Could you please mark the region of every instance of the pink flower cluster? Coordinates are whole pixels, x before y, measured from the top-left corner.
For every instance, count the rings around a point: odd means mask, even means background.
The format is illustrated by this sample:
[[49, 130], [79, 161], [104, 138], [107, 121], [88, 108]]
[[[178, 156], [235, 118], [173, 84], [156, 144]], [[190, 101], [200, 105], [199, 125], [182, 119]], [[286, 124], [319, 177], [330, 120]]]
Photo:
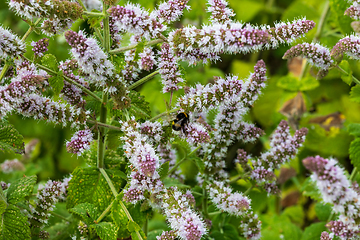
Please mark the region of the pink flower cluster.
[[70, 141], [66, 142], [67, 151], [71, 153], [78, 154], [76, 155], [81, 156], [85, 151], [90, 149], [90, 145], [93, 140], [93, 134], [90, 129], [84, 129], [86, 130], [81, 130], [76, 132], [72, 137]]

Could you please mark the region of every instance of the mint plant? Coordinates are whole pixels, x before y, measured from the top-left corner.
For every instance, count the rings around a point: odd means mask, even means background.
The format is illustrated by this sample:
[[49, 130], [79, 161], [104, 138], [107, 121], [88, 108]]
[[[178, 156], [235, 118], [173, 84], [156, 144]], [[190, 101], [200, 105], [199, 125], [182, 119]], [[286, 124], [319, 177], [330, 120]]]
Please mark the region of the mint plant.
[[[87, 165], [78, 166], [69, 177], [60, 180], [48, 180], [46, 184], [38, 183], [36, 175], [23, 177], [11, 182], [2, 181], [0, 191], [1, 239], [162, 239], [198, 240], [203, 239], [262, 239], [262, 217], [254, 209], [250, 193], [255, 190], [268, 196], [279, 196], [283, 187], [278, 173], [281, 167], [295, 158], [308, 133], [307, 127], [291, 130], [287, 120], [278, 121], [271, 134], [249, 120], [249, 113], [268, 83], [266, 62], [258, 57], [252, 71], [246, 79], [235, 75], [213, 76], [212, 81], [206, 84], [186, 76], [186, 70], [219, 62], [227, 55], [236, 54], [242, 55], [296, 44], [283, 55], [284, 60], [300, 56], [308, 59], [302, 75], [309, 64], [319, 67], [318, 76], [323, 78], [335, 67], [348, 74], [339, 63], [345, 55], [358, 59], [359, 38], [354, 34], [339, 40], [331, 51], [317, 42], [297, 44], [304, 35], [315, 27], [315, 22], [302, 17], [289, 21], [255, 25], [234, 20], [235, 12], [225, 0], [208, 0], [207, 7], [209, 17], [206, 24], [199, 27], [191, 24], [179, 27], [182, 15], [191, 9], [187, 0], [171, 0], [158, 4], [151, 12], [139, 5], [111, 0], [93, 1], [41, 0], [37, 1], [8, 0], [9, 9], [30, 26], [23, 38], [0, 25], [0, 52], [1, 64], [0, 113], [2, 120], [0, 127], [1, 150], [22, 154], [26, 153], [22, 135], [6, 120], [13, 114], [73, 129], [74, 135], [64, 143], [68, 152], [84, 159]], [[316, 156], [303, 159], [304, 166], [313, 172], [312, 179], [316, 180], [325, 203], [333, 204], [338, 217], [326, 225], [331, 233], [321, 232], [321, 239], [331, 239], [335, 235], [343, 239], [356, 239], [360, 233], [358, 226], [357, 185], [353, 187], [335, 161]], [[162, 89], [154, 94], [168, 93], [164, 112], [157, 114], [151, 111], [149, 102], [138, 90], [158, 75], [161, 79]], [[242, 146], [233, 161], [239, 174], [234, 181], [226, 168], [226, 158], [235, 142], [240, 142], [245, 146], [270, 136], [267, 150], [253, 156]], [[68, 45], [70, 56], [65, 60], [47, 52], [51, 47], [49, 38], [62, 36]], [[5, 174], [26, 168], [21, 161], [8, 159], [1, 166]], [[194, 182], [187, 182], [182, 165], [189, 160], [198, 168]], [[159, 218], [168, 224], [164, 227], [148, 231], [149, 222]], [[358, 14], [356, 2], [344, 13], [356, 19]], [[41, 36], [39, 41], [26, 41], [32, 32]], [[240, 189], [233, 184], [239, 180], [246, 184], [247, 189]], [[65, 215], [58, 214], [57, 207], [66, 205]], [[224, 224], [227, 218], [235, 219], [236, 224]], [[360, 83], [354, 76], [350, 77], [356, 84]], [[84, 28], [79, 22], [88, 23]], [[190, 80], [196, 84], [186, 84]]]

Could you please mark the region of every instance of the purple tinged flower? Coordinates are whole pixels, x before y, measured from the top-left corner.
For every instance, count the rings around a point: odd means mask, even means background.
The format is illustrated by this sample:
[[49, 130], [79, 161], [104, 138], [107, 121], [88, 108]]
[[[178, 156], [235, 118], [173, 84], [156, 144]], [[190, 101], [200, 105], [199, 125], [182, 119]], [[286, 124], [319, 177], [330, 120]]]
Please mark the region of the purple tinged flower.
[[234, 17], [235, 15], [234, 11], [231, 9], [226, 6], [228, 6], [228, 2], [225, 0], [208, 0], [208, 5], [207, 11], [211, 13], [210, 21], [214, 24], [220, 23], [221, 24], [231, 23], [231, 17]]
[[77, 129], [86, 124], [86, 121], [90, 114], [89, 110], [85, 112], [85, 111], [79, 108], [62, 103], [55, 102], [48, 98], [40, 96], [37, 94], [28, 94], [22, 96], [22, 101], [15, 110], [19, 113], [26, 117], [32, 117], [35, 119], [43, 119], [56, 124], [62, 123], [63, 128], [69, 124], [71, 128]]
[[326, 226], [329, 230], [341, 239], [344, 240], [354, 240], [359, 239], [360, 230], [359, 226], [355, 226], [353, 225], [357, 223], [349, 224], [347, 224], [341, 221], [332, 221], [328, 223], [327, 222]]
[[25, 43], [9, 30], [5, 29], [1, 26], [0, 27], [0, 58], [5, 59], [9, 57], [13, 59], [25, 53]]
[[128, 4], [124, 6], [115, 6], [108, 9], [110, 15], [110, 19], [113, 30], [113, 32], [120, 32], [124, 31], [143, 37], [148, 40], [158, 37], [160, 33], [166, 30], [166, 26], [165, 26], [160, 23], [152, 16], [146, 11], [139, 6], [131, 4]]
[[126, 134], [121, 138], [125, 143], [123, 147], [125, 151], [125, 153], [129, 160], [132, 165], [142, 174], [148, 177], [150, 177], [154, 175], [159, 167], [159, 158], [156, 154], [154, 149], [148, 142], [148, 138], [140, 133], [139, 129], [139, 125], [133, 120], [125, 122], [120, 122], [122, 131]]
[[90, 145], [93, 140], [93, 134], [90, 129], [84, 129], [86, 130], [81, 130], [76, 132], [72, 137], [71, 140], [66, 142], [67, 151], [70, 153], [73, 153], [79, 155], [77, 156], [81, 156], [85, 151], [90, 149]]
[[49, 180], [43, 187], [39, 187], [37, 195], [37, 202], [35, 207], [30, 205], [31, 214], [32, 216], [30, 220], [31, 224], [36, 227], [40, 227], [44, 224], [47, 224], [48, 220], [50, 216], [50, 212], [54, 210], [55, 205], [59, 200], [65, 193], [65, 189], [62, 182]]
[[261, 29], [265, 31], [267, 30], [271, 38], [267, 44], [264, 46], [267, 48], [277, 48], [280, 44], [284, 44], [285, 43], [290, 44], [296, 39], [303, 36], [309, 31], [315, 27], [315, 22], [302, 18], [304, 19], [296, 19], [291, 22], [280, 22], [275, 24], [275, 27], [266, 26], [262, 26]]
[[51, 0], [38, 1], [34, 0], [22, 1], [24, 0], [10, 0], [8, 3], [10, 9], [15, 11], [18, 15], [24, 18], [31, 19], [35, 17], [44, 17], [48, 15], [49, 15], [49, 13], [48, 8], [52, 8], [54, 6]]
[[340, 213], [340, 220], [344, 220], [344, 224], [348, 224], [355, 219], [359, 219], [360, 207], [360, 203], [358, 200], [360, 197], [358, 193], [352, 188], [352, 185], [345, 175], [345, 173], [343, 169], [337, 165], [337, 161], [334, 159], [325, 159], [319, 156], [314, 157], [309, 157], [303, 160], [304, 166], [309, 170], [313, 172], [311, 178], [316, 184], [322, 196], [325, 203], [329, 203], [334, 205], [333, 209], [336, 213]]
[[[72, 105], [80, 107], [84, 107], [86, 103], [86, 102], [83, 98], [84, 93], [81, 89], [74, 85], [69, 83], [66, 81], [64, 81], [64, 86], [62, 90], [61, 91], [62, 96], [66, 101]], [[89, 87], [89, 83], [84, 80], [83, 78], [78, 76], [73, 73], [74, 70], [78, 68], [78, 65], [75, 59], [70, 59], [72, 60], [67, 60], [64, 62], [60, 62], [59, 69], [62, 71], [63, 75], [69, 78], [87, 88]]]
[[335, 58], [338, 62], [342, 59], [344, 54], [348, 55], [348, 56], [357, 60], [359, 60], [360, 58], [360, 37], [355, 35], [351, 35], [346, 37], [339, 40], [335, 45], [331, 51], [331, 56]]
[[87, 10], [90, 11], [94, 9], [100, 11], [102, 11], [102, 2], [99, 0], [83, 0], [83, 2]]
[[48, 50], [48, 48], [47, 48], [49, 44], [49, 39], [45, 38], [43, 38], [36, 42], [33, 41], [31, 44], [32, 47], [33, 45], [33, 50], [35, 57], [41, 57], [45, 54], [42, 54]]
[[237, 53], [247, 53], [252, 51], [256, 51], [262, 48], [265, 43], [268, 42], [269, 35], [267, 31], [261, 30], [248, 24], [236, 23], [230, 23], [228, 24], [216, 24], [202, 27], [204, 28], [198, 30], [195, 26], [186, 27], [174, 31], [169, 34], [169, 42], [175, 53], [179, 58], [187, 60], [190, 65], [195, 64], [199, 61], [205, 61], [210, 60], [215, 61], [220, 59], [219, 54], [226, 53], [232, 54]]
[[320, 240], [332, 240], [333, 238], [333, 234], [329, 234], [329, 233], [325, 231], [321, 233], [321, 235]]
[[251, 211], [250, 211], [246, 214], [245, 214], [240, 223], [239, 227], [241, 230], [242, 235], [247, 239], [254, 240], [262, 239], [261, 238], [261, 222], [258, 218], [258, 216]]
[[137, 58], [136, 49], [131, 49], [133, 50], [126, 51], [124, 55], [125, 55], [125, 66], [124, 66], [122, 71], [121, 72], [123, 78], [128, 85], [132, 84], [138, 77], [141, 70], [139, 64], [140, 62], [136, 60]]
[[70, 19], [61, 19], [55, 18], [53, 19], [46, 19], [42, 22], [41, 26], [42, 32], [43, 34], [49, 37], [53, 37], [55, 35], [60, 34], [69, 29], [70, 29], [74, 21]]
[[144, 197], [145, 192], [147, 192], [154, 195], [155, 196], [160, 193], [166, 190], [165, 189], [165, 188], [157, 172], [156, 172], [151, 176], [146, 176], [142, 174], [138, 171], [137, 170], [133, 170], [130, 175], [129, 180], [130, 178], [130, 184], [128, 188], [124, 190], [124, 200], [133, 204], [135, 204], [140, 201], [145, 199], [145, 195]]
[[118, 76], [114, 74], [114, 65], [107, 58], [107, 56], [98, 45], [95, 39], [91, 38], [87, 38], [82, 31], [78, 33], [71, 31], [66, 31], [65, 36], [66, 40], [71, 47], [72, 47], [71, 51], [79, 66], [85, 73], [89, 75], [89, 81], [99, 87], [104, 87], [104, 90], [109, 93], [113, 100], [115, 104], [115, 108], [120, 109], [127, 107], [130, 103], [130, 99], [127, 95], [128, 91], [125, 87], [124, 83], [120, 81]]
[[194, 145], [208, 142], [210, 141], [210, 137], [208, 132], [205, 127], [198, 123], [192, 122], [191, 122], [184, 128], [184, 132], [187, 142]]
[[187, 5], [188, 1], [189, 0], [168, 0], [168, 1], [161, 3], [156, 10], [154, 10], [151, 14], [151, 16], [158, 18], [161, 24], [165, 22], [168, 24], [172, 22], [176, 21], [180, 18], [183, 13], [183, 10], [186, 8], [188, 11], [191, 7]]
[[308, 59], [309, 63], [323, 70], [327, 70], [333, 64], [333, 60], [331, 59], [330, 52], [328, 48], [324, 47], [317, 43], [303, 43], [292, 47], [284, 53], [283, 59], [290, 59], [299, 56], [301, 56]]
[[162, 232], [162, 234], [161, 235], [156, 237], [157, 240], [175, 240], [177, 236], [176, 237], [175, 231], [171, 230], [170, 231], [166, 231]]
[[140, 133], [147, 136], [149, 140], [150, 140], [152, 144], [156, 144], [160, 142], [161, 140], [161, 135], [163, 134], [162, 125], [158, 122], [145, 121], [145, 122], [140, 125]]
[[10, 183], [5, 183], [7, 182], [0, 181], [0, 183], [2, 190], [5, 190], [9, 188], [10, 187]]
[[248, 164], [249, 159], [250, 159], [245, 150], [241, 149], [238, 149], [237, 152], [237, 157], [234, 161], [234, 163], [238, 163], [243, 168], [244, 172], [250, 172], [251, 170], [250, 166]]
[[206, 187], [209, 192], [209, 196], [211, 200], [217, 208], [232, 215], [239, 216], [243, 216], [250, 208], [251, 200], [245, 196], [238, 192], [233, 193], [231, 187], [225, 185], [224, 181], [214, 181]]
[[345, 11], [344, 15], [346, 15], [352, 18], [352, 19], [359, 20], [360, 18], [360, 2], [358, 1], [354, 1], [350, 7]]
[[138, 60], [138, 64], [141, 70], [142, 69], [148, 71], [152, 70], [154, 66], [156, 63], [155, 57], [154, 53], [151, 48], [145, 47], [143, 53], [142, 51], [139, 55], [140, 59]]
[[16, 171], [24, 171], [25, 169], [25, 168], [24, 164], [17, 159], [12, 159], [14, 160], [6, 160], [1, 164], [1, 168], [2, 172], [6, 174], [9, 173]]
[[166, 216], [172, 230], [174, 230], [176, 234], [180, 239], [185, 240], [200, 240], [203, 235], [207, 233], [207, 230], [204, 222], [201, 218], [195, 211], [190, 208], [189, 204], [188, 197], [176, 188], [172, 187], [162, 194], [158, 195], [157, 197], [162, 200], [161, 208]]
[[168, 43], [164, 43], [161, 47], [161, 55], [158, 62], [159, 73], [160, 73], [162, 80], [163, 87], [163, 91], [164, 93], [173, 91], [177, 91], [177, 90], [182, 88], [181, 84], [184, 83], [184, 80], [181, 75], [182, 75], [177, 63], [179, 60], [179, 58], [175, 56], [173, 50]]

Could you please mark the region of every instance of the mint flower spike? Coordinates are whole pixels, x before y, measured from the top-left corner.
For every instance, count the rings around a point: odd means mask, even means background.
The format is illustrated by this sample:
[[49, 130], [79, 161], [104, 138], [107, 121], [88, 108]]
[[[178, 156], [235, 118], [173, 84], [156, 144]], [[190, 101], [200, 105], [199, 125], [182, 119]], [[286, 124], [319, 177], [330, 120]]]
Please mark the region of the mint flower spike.
[[[203, 220], [195, 211], [190, 208], [189, 203], [194, 198], [189, 193], [184, 194], [175, 187], [172, 187], [162, 194], [157, 195], [157, 198], [162, 200], [161, 207], [169, 223], [171, 228], [180, 239], [185, 240], [200, 240], [202, 236], [206, 234], [207, 232], [206, 226]], [[193, 198], [189, 199], [189, 195]]]
[[296, 19], [291, 22], [280, 22], [275, 24], [275, 27], [271, 27], [267, 25], [262, 26], [261, 29], [268, 32], [271, 37], [269, 41], [265, 46], [267, 48], [276, 48], [281, 44], [286, 44], [284, 43], [290, 44], [295, 40], [300, 37], [302, 37], [309, 31], [315, 27], [315, 23], [311, 20], [306, 20], [306, 18], [301, 18], [303, 19]]
[[186, 59], [190, 65], [194, 65], [201, 61], [206, 62], [207, 60], [216, 61], [220, 59], [219, 54], [226, 53], [230, 54], [243, 53], [247, 53], [259, 50], [263, 47], [264, 44], [268, 42], [269, 36], [268, 32], [257, 28], [249, 24], [235, 23], [231, 23], [227, 24], [222, 24], [206, 25], [201, 29], [191, 26], [176, 30], [170, 33], [168, 38], [170, 46], [173, 48], [175, 53], [179, 58]]
[[360, 19], [360, 1], [354, 1], [352, 2], [351, 0], [352, 4], [345, 12], [344, 15], [346, 15], [353, 19], [358, 20]]
[[210, 20], [213, 24], [217, 24], [217, 23], [221, 24], [230, 23], [231, 21], [231, 17], [234, 17], [235, 15], [234, 11], [231, 9], [226, 6], [228, 6], [228, 2], [225, 0], [208, 0], [208, 4], [207, 11], [211, 13]]
[[299, 56], [306, 58], [310, 64], [315, 66], [321, 69], [322, 70], [328, 70], [333, 63], [333, 61], [331, 58], [329, 49], [317, 43], [303, 43], [292, 47], [284, 53], [283, 59], [290, 59]]
[[81, 156], [85, 151], [90, 149], [90, 145], [93, 140], [93, 134], [90, 129], [84, 129], [86, 130], [81, 130], [76, 132], [72, 137], [71, 140], [66, 142], [67, 151], [71, 153], [78, 154], [76, 155]]
[[112, 28], [112, 32], [116, 33], [124, 31], [134, 34], [137, 36], [143, 37], [147, 40], [158, 37], [160, 33], [166, 30], [166, 26], [157, 21], [155, 17], [151, 15], [146, 11], [138, 5], [134, 5], [130, 3], [124, 6], [114, 6], [108, 9], [110, 16], [110, 20]]
[[331, 222], [327, 225], [330, 231], [331, 231], [342, 239], [358, 239], [356, 235], [360, 233], [360, 228], [358, 224], [360, 219], [359, 215], [360, 209], [360, 203], [358, 200], [360, 197], [359, 193], [355, 190], [350, 182], [345, 175], [345, 171], [339, 166], [336, 160], [331, 158], [325, 159], [319, 156], [314, 157], [309, 157], [303, 160], [304, 167], [313, 172], [311, 178], [317, 186], [322, 196], [324, 202], [332, 204], [334, 212], [339, 214], [338, 221]]
[[33, 41], [31, 44], [32, 47], [33, 45], [33, 50], [35, 57], [42, 57], [47, 50], [48, 50], [49, 40], [48, 38], [43, 38], [36, 42]]
[[354, 59], [359, 60], [360, 58], [360, 37], [356, 35], [351, 35], [346, 37], [339, 40], [335, 45], [331, 51], [331, 56], [337, 61], [341, 61], [343, 57], [344, 53], [345, 54]]
[[333, 235], [332, 233], [332, 235], [325, 231], [321, 233], [321, 235], [320, 240], [332, 240], [333, 238], [334, 233]]
[[179, 19], [183, 13], [184, 9], [190, 10], [190, 6], [187, 5], [188, 1], [189, 0], [169, 0], [160, 4], [157, 9], [152, 12], [150, 16], [155, 17], [158, 19], [161, 24], [165, 22], [165, 23], [169, 24]]
[[172, 48], [168, 43], [164, 43], [161, 47], [161, 54], [158, 63], [159, 72], [161, 76], [162, 79], [163, 89], [162, 88], [163, 93], [174, 91], [178, 91], [177, 90], [182, 88], [181, 84], [185, 82], [185, 81], [182, 77], [179, 67], [177, 63], [179, 59], [174, 53], [173, 49]]
[[160, 165], [159, 162], [159, 158], [156, 154], [154, 148], [148, 142], [148, 137], [140, 133], [140, 127], [134, 119], [129, 120], [131, 121], [123, 122], [121, 120], [120, 124], [122, 125], [121, 129], [125, 134], [121, 139], [125, 142], [124, 147], [125, 153], [133, 167], [139, 171], [143, 175], [149, 177], [153, 176], [156, 172]]
[[95, 39], [90, 37], [88, 39], [82, 31], [78, 33], [71, 31], [67, 31], [65, 34], [65, 38], [69, 45], [72, 47], [71, 52], [73, 56], [82, 70], [89, 75], [89, 82], [96, 85], [98, 87], [104, 87], [104, 91], [109, 93], [113, 99], [115, 104], [115, 108], [120, 109], [124, 108], [130, 104], [130, 99], [127, 95], [128, 91], [125, 87], [124, 81], [121, 79], [114, 72], [115, 67], [107, 58], [107, 56], [103, 50], [99, 47]]
[[6, 29], [1, 26], [0, 27], [0, 58], [3, 59], [9, 58], [13, 59], [16, 58], [25, 53], [25, 44], [21, 39], [20, 41], [19, 37], [14, 34], [9, 30]]

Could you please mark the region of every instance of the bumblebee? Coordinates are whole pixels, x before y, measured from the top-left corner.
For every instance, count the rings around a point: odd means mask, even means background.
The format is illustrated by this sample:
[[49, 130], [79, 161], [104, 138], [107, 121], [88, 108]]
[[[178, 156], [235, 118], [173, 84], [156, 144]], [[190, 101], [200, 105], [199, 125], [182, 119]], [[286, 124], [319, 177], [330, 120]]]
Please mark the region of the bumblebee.
[[189, 117], [188, 116], [185, 112], [183, 112], [179, 113], [176, 117], [177, 118], [172, 121], [172, 129], [176, 131], [179, 131], [184, 128], [189, 121]]

